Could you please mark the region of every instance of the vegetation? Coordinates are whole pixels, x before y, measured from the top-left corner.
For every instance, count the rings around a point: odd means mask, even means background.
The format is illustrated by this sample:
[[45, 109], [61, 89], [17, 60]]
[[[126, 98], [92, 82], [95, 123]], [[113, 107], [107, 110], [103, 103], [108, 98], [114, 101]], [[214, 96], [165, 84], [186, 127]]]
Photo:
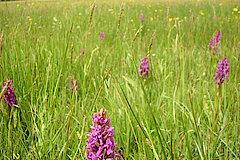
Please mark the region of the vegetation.
[[[0, 159], [86, 159], [88, 137], [86, 133], [90, 131], [90, 127], [93, 114], [105, 107], [107, 116], [112, 120], [110, 126], [114, 128], [116, 147], [121, 157], [127, 159], [239, 159], [240, 155], [240, 78], [240, 25], [240, 7], [238, 1], [180, 1], [161, 2], [155, 1], [112, 1], [80, 2], [72, 0], [68, 1], [45, 2], [35, 1], [0, 3], [0, 34], [2, 34], [0, 44], [0, 85], [11, 79], [16, 103], [13, 107], [8, 107], [1, 96], [0, 109]], [[229, 74], [223, 85], [216, 85], [214, 78], [218, 62], [225, 57], [229, 60]], [[209, 41], [219, 30], [222, 34], [217, 53], [209, 49]], [[141, 61], [146, 56], [148, 60], [149, 68], [147, 76], [140, 76], [138, 71]], [[104, 32], [104, 38], [100, 37], [100, 32]], [[77, 80], [78, 87], [72, 88]]]

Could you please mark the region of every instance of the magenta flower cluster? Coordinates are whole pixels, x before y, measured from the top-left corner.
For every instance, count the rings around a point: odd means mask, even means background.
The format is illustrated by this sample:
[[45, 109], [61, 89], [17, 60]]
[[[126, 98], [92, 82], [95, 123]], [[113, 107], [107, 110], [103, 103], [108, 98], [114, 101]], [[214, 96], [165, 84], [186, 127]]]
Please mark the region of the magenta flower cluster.
[[104, 40], [104, 32], [100, 32], [100, 39], [101, 41]]
[[81, 51], [80, 49], [80, 56], [84, 55], [85, 51], [84, 47]]
[[69, 88], [72, 92], [75, 88], [76, 91], [78, 87], [77, 83], [77, 80], [75, 80], [73, 81], [72, 75], [71, 78], [69, 85]]
[[221, 32], [219, 31], [215, 34], [217, 35], [214, 35], [212, 39], [210, 39], [209, 43], [209, 47], [211, 51], [217, 53], [218, 52], [219, 44], [221, 37]]
[[140, 21], [143, 21], [144, 20], [144, 16], [143, 13], [141, 13], [139, 19], [140, 17]]
[[6, 86], [6, 90], [3, 96], [3, 99], [9, 107], [12, 107], [15, 103], [13, 88], [11, 84], [12, 83], [14, 82], [10, 81], [7, 79], [6, 83], [5, 81], [2, 87], [3, 90]]
[[141, 64], [139, 68], [138, 67], [138, 71], [141, 77], [147, 76], [148, 74], [149, 67], [148, 60], [148, 59], [145, 55], [145, 57], [141, 59]]
[[229, 63], [226, 57], [223, 58], [223, 59], [219, 61], [218, 66], [216, 70], [215, 79], [215, 83], [216, 85], [220, 85], [227, 79], [229, 72]]
[[90, 160], [111, 160], [117, 158], [121, 157], [120, 156], [115, 149], [116, 144], [113, 140], [114, 136], [113, 129], [115, 128], [111, 127], [110, 126], [110, 119], [107, 119], [106, 116], [106, 111], [105, 109], [101, 109], [100, 113], [94, 113], [92, 118], [92, 122], [93, 126], [90, 126], [91, 132], [89, 132], [88, 131], [87, 136], [89, 136], [89, 139], [87, 143], [86, 150], [87, 148], [87, 158]]

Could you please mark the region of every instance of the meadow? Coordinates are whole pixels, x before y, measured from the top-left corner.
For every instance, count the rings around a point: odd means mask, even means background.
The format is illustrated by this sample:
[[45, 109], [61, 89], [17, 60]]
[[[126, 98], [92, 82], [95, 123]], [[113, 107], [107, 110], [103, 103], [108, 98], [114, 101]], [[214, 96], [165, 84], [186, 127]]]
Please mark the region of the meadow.
[[[102, 113], [102, 108], [106, 108], [106, 117], [110, 119], [110, 126], [114, 128], [115, 151], [124, 159], [139, 159], [144, 160], [159, 159], [240, 159], [240, 153], [240, 24], [240, 4], [238, 0], [212, 1], [199, 0], [195, 1], [185, 0], [156, 1], [132, 0], [116, 1], [118, 0], [90, 1], [65, 0], [67, 1], [26, 1], [0, 2], [0, 85], [2, 90], [0, 96], [0, 159], [87, 159], [87, 146], [89, 137], [86, 133], [91, 131], [93, 113]], [[229, 73], [224, 82], [215, 83], [216, 71], [220, 61], [223, 57], [227, 59], [229, 64]], [[7, 79], [9, 85], [14, 93], [14, 105], [10, 106], [5, 103], [3, 94], [10, 88], [5, 88]], [[210, 40], [218, 33], [222, 34], [216, 50], [209, 47]], [[139, 68], [144, 57], [148, 60], [148, 75], [141, 75]]]

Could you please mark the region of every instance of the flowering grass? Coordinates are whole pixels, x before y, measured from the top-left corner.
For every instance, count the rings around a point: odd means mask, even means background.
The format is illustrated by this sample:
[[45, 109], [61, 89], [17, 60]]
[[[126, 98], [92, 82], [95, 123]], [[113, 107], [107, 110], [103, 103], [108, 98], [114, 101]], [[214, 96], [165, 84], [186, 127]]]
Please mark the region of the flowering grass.
[[[80, 2], [72, 1], [58, 2], [0, 2], [0, 9], [1, 16], [0, 21], [0, 88], [7, 79], [12, 80], [15, 104], [11, 108], [11, 115], [8, 114], [8, 105], [4, 102], [1, 91], [0, 114], [0, 159], [11, 159], [19, 157], [23, 159], [82, 159], [87, 158], [87, 147], [92, 119], [93, 113], [99, 113], [102, 107], [106, 109], [106, 117], [110, 118], [111, 125], [114, 129], [114, 148], [122, 158], [129, 159], [239, 159], [240, 153], [240, 78], [240, 34], [239, 27], [240, 22], [239, 5], [236, 1], [223, 1], [219, 2], [205, 1], [142, 1], [137, 2], [132, 0], [121, 2], [115, 1], [96, 1], [95, 5], [89, 1]], [[219, 61], [227, 57], [229, 68], [228, 76], [221, 85], [221, 95], [215, 83], [216, 70]], [[218, 31], [222, 34], [216, 55], [209, 49], [209, 41]], [[147, 57], [148, 63], [148, 68], [147, 76], [141, 77], [138, 70], [143, 57]], [[100, 32], [104, 33], [104, 40], [100, 38]], [[144, 21], [140, 20], [140, 14], [144, 15]]]

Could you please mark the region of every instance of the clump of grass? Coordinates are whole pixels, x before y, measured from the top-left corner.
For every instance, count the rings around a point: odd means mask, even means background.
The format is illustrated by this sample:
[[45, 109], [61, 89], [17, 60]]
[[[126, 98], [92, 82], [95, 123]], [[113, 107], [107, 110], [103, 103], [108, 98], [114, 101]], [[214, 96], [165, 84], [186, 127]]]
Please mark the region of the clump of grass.
[[[87, 134], [93, 113], [99, 112], [102, 107], [106, 109], [115, 133], [116, 150], [126, 159], [237, 159], [240, 154], [239, 150], [240, 132], [239, 92], [240, 88], [239, 73], [239, 37], [238, 14], [239, 4], [233, 1], [232, 3], [203, 1], [171, 1], [167, 2], [147, 1], [112, 1], [106, 0], [93, 3], [89, 1], [53, 2], [8, 2], [0, 3], [1, 20], [0, 27], [0, 65], [2, 69], [0, 72], [1, 88], [6, 78], [14, 81], [14, 92], [17, 102], [12, 109], [10, 118], [2, 109], [8, 107], [1, 98], [6, 90], [3, 86], [0, 95], [0, 137], [0, 159], [13, 159], [19, 156], [22, 159], [86, 159]], [[223, 56], [227, 56], [229, 63], [229, 76], [226, 83], [221, 84], [221, 94], [217, 93], [214, 79], [217, 63]], [[209, 40], [216, 31], [222, 31], [221, 44], [218, 50], [218, 54], [211, 54], [209, 47]], [[139, 74], [138, 70], [140, 59], [145, 56], [148, 60], [149, 65], [147, 77], [142, 78]], [[99, 33], [104, 31], [104, 39], [100, 40]], [[144, 20], [139, 19], [140, 14], [144, 15]], [[73, 79], [69, 87], [69, 80], [72, 75]]]

